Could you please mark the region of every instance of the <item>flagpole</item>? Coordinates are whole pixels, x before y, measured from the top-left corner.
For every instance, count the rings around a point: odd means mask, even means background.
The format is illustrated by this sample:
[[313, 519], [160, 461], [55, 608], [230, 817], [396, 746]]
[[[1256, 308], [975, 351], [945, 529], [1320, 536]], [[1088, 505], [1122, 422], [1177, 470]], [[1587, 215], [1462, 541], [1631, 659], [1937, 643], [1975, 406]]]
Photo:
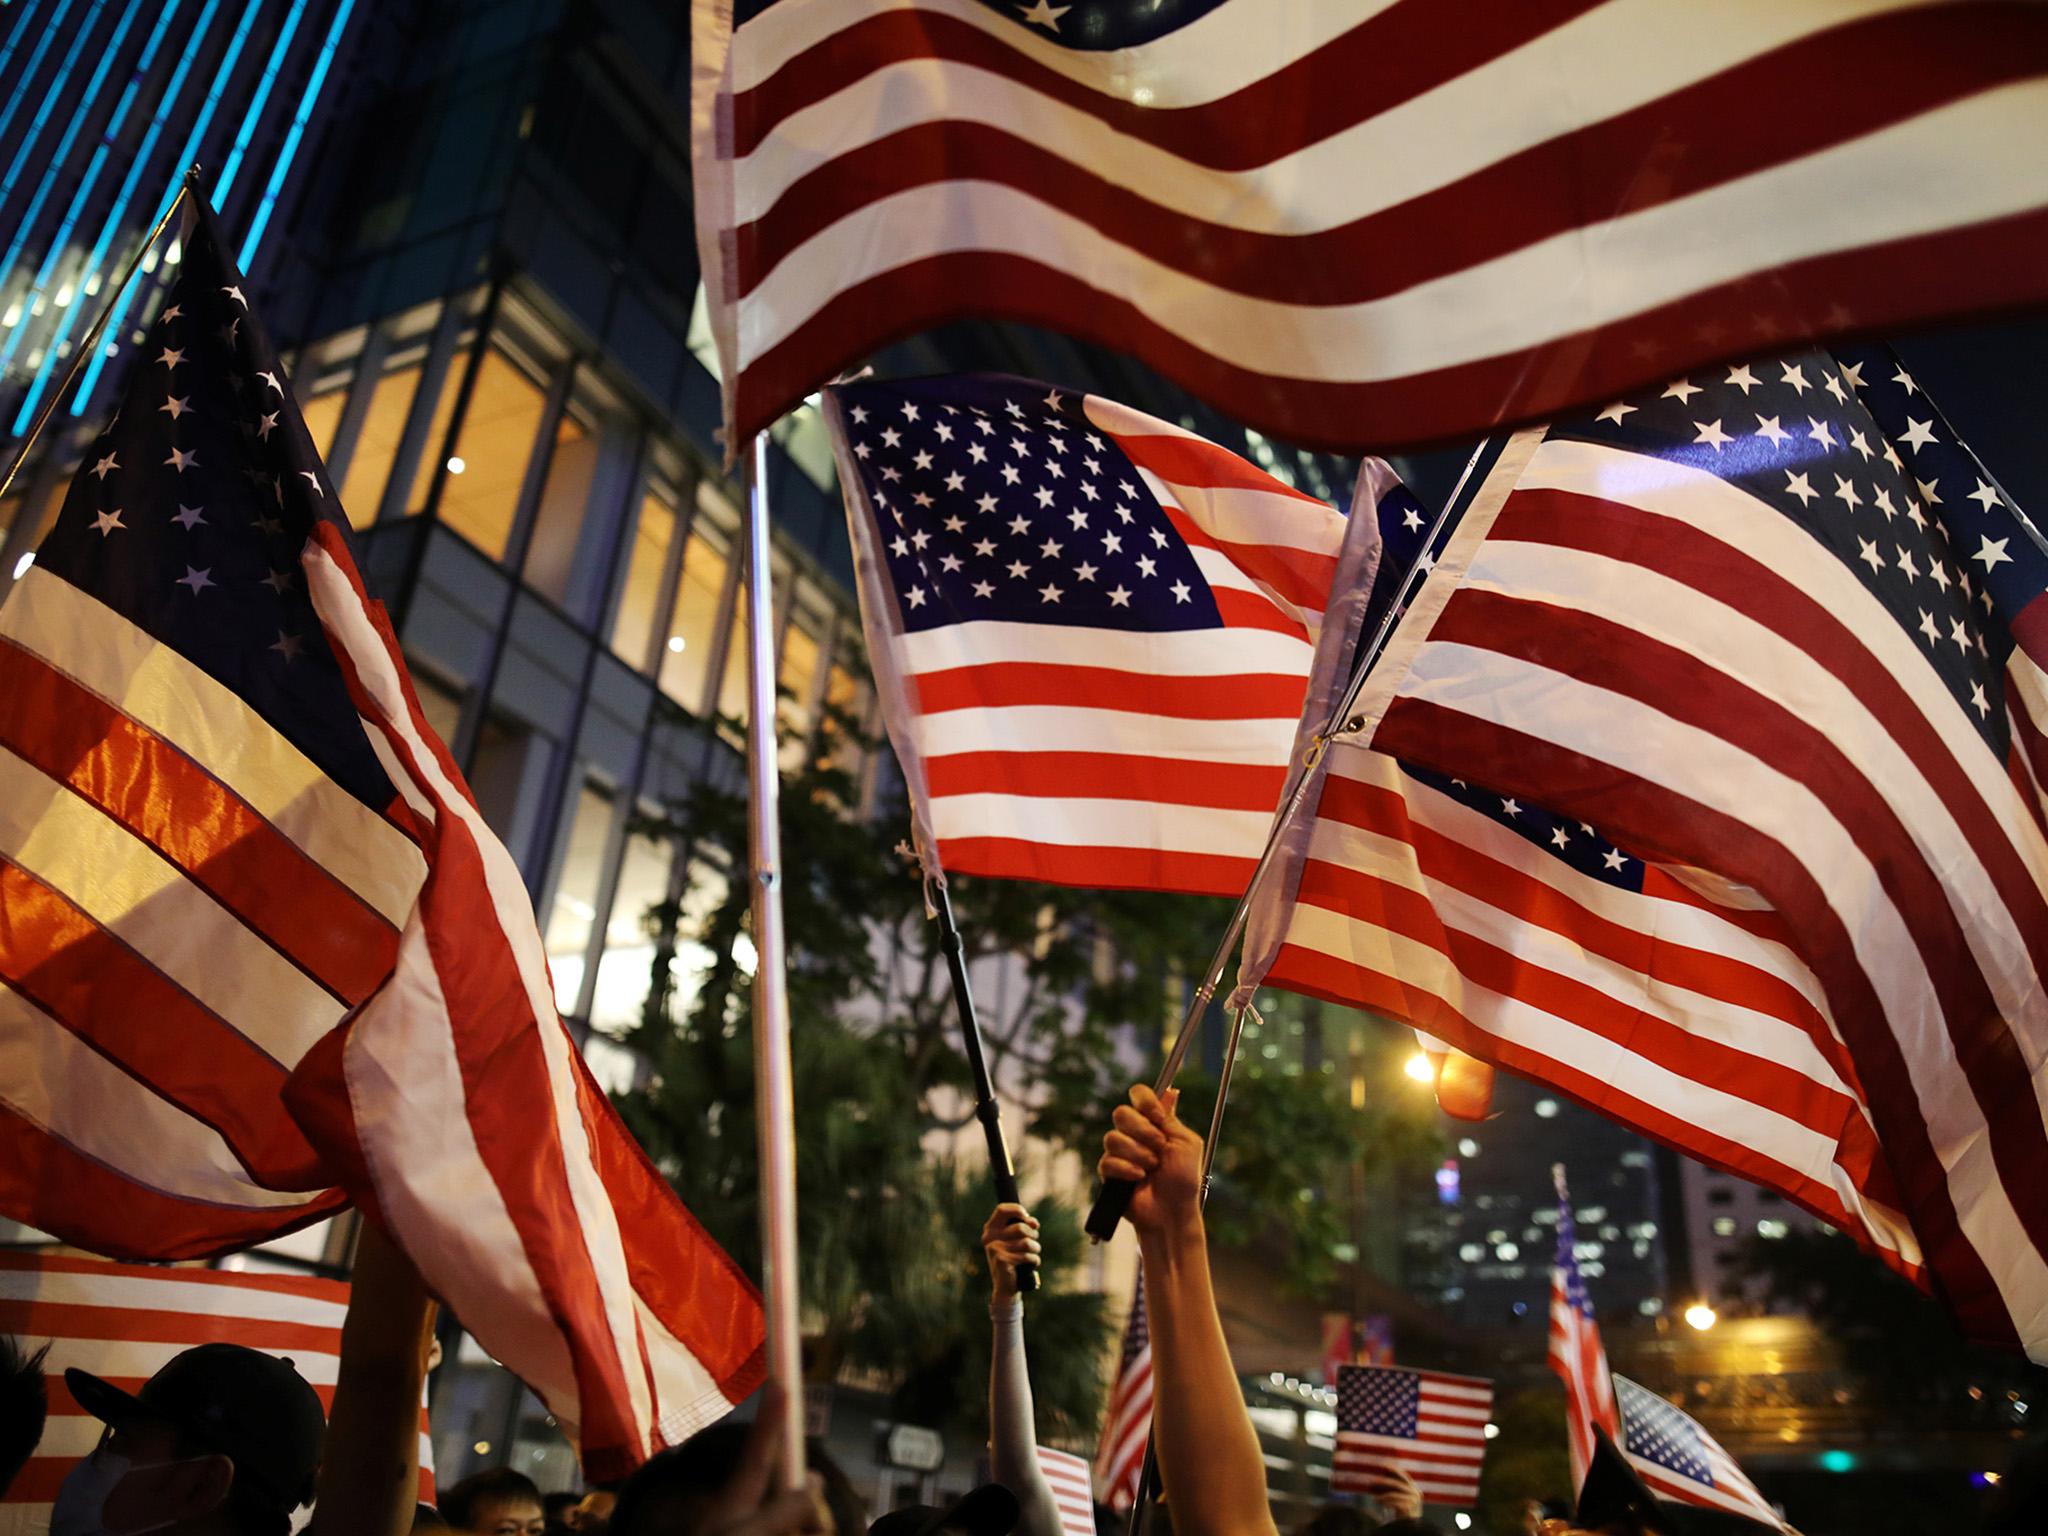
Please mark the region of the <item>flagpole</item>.
[[[983, 1040], [966, 965], [962, 938], [956, 924], [949, 894], [943, 879], [931, 881], [942, 949], [945, 954], [975, 1092], [975, 1115], [983, 1127], [993, 1182], [999, 1202], [1021, 1204], [1016, 1177], [1001, 1122], [1000, 1110], [986, 1061]], [[1016, 1267], [1015, 1284], [1020, 1294], [1035, 1291], [1040, 1283], [1037, 1265], [1025, 1264]]]
[[105, 300], [91, 327], [78, 344], [65, 375], [37, 415], [0, 482], [0, 496], [5, 496], [47, 425], [68, 394], [86, 360], [94, 354], [100, 337], [117, 303], [145, 257], [195, 187], [199, 168], [196, 164], [186, 171], [179, 189], [164, 214], [140, 244], [117, 279], [107, 287]]
[[752, 440], [747, 506], [746, 552], [749, 679], [748, 765], [751, 782], [750, 825], [752, 934], [756, 952], [753, 1018], [756, 1104], [766, 1341], [770, 1377], [784, 1388], [781, 1482], [790, 1490], [803, 1487], [805, 1479], [804, 1420], [798, 1302], [794, 1119], [782, 896], [771, 563], [769, 558], [768, 435], [761, 431]]
[[[1154, 1084], [1155, 1093], [1163, 1094], [1177, 1078], [1195, 1031], [1229, 962], [1229, 956], [1245, 926], [1257, 890], [1278, 856], [1282, 835], [1301, 809], [1317, 781], [1316, 769], [1330, 740], [1363, 725], [1350, 716], [1372, 667], [1393, 634], [1397, 621], [1428, 567], [1425, 563], [1433, 543], [1461, 498], [1491, 440], [1489, 436], [1476, 445], [1455, 487], [1436, 515], [1370, 641], [1364, 647], [1345, 692], [1313, 739], [1302, 772], [1271, 826], [1269, 835], [1201, 981], [1190, 1001], [1177, 1036]], [[1112, 1239], [1137, 1188], [1127, 1180], [1106, 1180], [1099, 1191], [1083, 1228], [1094, 1242]]]

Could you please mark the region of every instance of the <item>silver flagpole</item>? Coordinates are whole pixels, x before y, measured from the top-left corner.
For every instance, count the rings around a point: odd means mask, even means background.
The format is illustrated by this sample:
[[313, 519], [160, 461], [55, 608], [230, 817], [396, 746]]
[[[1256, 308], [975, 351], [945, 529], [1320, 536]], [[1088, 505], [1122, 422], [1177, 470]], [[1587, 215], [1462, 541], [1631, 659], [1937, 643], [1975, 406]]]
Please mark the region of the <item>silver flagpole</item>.
[[749, 687], [748, 763], [751, 782], [750, 811], [753, 937], [757, 953], [753, 1010], [755, 1077], [766, 1336], [770, 1377], [784, 1389], [783, 1485], [795, 1490], [805, 1481], [804, 1410], [799, 1326], [794, 1131], [778, 812], [778, 767], [767, 478], [769, 437], [763, 431], [753, 437], [747, 515], [747, 563]]

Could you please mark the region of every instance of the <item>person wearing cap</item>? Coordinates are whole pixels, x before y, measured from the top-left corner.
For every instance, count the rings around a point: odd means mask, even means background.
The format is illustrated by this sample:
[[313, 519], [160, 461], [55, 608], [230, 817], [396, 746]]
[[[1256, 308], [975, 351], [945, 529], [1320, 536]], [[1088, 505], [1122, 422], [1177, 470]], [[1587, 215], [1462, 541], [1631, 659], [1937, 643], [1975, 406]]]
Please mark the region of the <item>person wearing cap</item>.
[[1017, 1497], [1007, 1488], [996, 1482], [974, 1489], [947, 1507], [921, 1505], [904, 1507], [881, 1516], [869, 1526], [869, 1536], [1010, 1536], [1017, 1528], [1019, 1509]]
[[992, 1281], [990, 1312], [993, 1334], [990, 1379], [990, 1471], [992, 1479], [1015, 1494], [1019, 1510], [1013, 1528], [1017, 1536], [1060, 1536], [1062, 1523], [1057, 1503], [1039, 1461], [1023, 1331], [1023, 1303], [1016, 1280], [1018, 1266], [1042, 1262], [1038, 1222], [1018, 1203], [1003, 1203], [996, 1206], [980, 1234]]
[[65, 1372], [65, 1382], [80, 1407], [106, 1425], [98, 1446], [65, 1478], [51, 1514], [51, 1536], [99, 1536], [103, 1533], [151, 1531], [184, 1536], [285, 1536], [294, 1511], [313, 1498], [325, 1425], [320, 1399], [289, 1360], [234, 1344], [212, 1342], [181, 1352], [132, 1394], [76, 1367]]

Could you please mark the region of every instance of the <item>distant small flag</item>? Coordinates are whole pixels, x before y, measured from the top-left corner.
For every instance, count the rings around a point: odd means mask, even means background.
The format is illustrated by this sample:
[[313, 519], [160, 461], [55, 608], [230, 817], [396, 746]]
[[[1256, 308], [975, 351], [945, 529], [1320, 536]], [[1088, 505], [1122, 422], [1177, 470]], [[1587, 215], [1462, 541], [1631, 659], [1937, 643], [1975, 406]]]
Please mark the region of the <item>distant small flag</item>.
[[1787, 1533], [1793, 1531], [1707, 1431], [1672, 1403], [1617, 1373], [1612, 1379], [1622, 1427], [1618, 1447], [1654, 1495], [1660, 1499], [1735, 1513]]
[[1552, 1167], [1559, 1202], [1556, 1253], [1551, 1273], [1548, 1355], [1549, 1368], [1564, 1382], [1567, 1399], [1567, 1445], [1573, 1489], [1583, 1487], [1600, 1429], [1618, 1441], [1620, 1433], [1609, 1369], [1591, 1298], [1577, 1264], [1575, 1221], [1562, 1164]]
[[[16, 1337], [27, 1351], [51, 1344], [44, 1366], [50, 1414], [36, 1453], [0, 1500], [0, 1536], [21, 1536], [44, 1530], [60, 1483], [79, 1459], [96, 1448], [103, 1426], [80, 1407], [62, 1380], [66, 1368], [84, 1369], [131, 1393], [182, 1351], [203, 1343], [230, 1342], [288, 1358], [330, 1410], [339, 1360], [340, 1336], [351, 1288], [345, 1282], [306, 1276], [135, 1266], [51, 1254], [0, 1252], [0, 1332]], [[434, 1497], [431, 1443], [423, 1407], [419, 1442], [421, 1499]]]
[[1059, 1512], [1062, 1536], [1096, 1536], [1090, 1465], [1083, 1457], [1040, 1445], [1037, 1452], [1041, 1470], [1052, 1490]]
[[1136, 1500], [1152, 1423], [1153, 1389], [1151, 1348], [1141, 1268], [1134, 1286], [1133, 1301], [1127, 1324], [1117, 1379], [1112, 1389], [1094, 1465], [1096, 1482], [1102, 1501], [1113, 1510], [1128, 1510]]
[[1487, 1379], [1396, 1367], [1346, 1366], [1339, 1371], [1338, 1424], [1330, 1491], [1377, 1494], [1393, 1490], [1404, 1472], [1429, 1503], [1469, 1506], [1477, 1501], [1494, 1385]]

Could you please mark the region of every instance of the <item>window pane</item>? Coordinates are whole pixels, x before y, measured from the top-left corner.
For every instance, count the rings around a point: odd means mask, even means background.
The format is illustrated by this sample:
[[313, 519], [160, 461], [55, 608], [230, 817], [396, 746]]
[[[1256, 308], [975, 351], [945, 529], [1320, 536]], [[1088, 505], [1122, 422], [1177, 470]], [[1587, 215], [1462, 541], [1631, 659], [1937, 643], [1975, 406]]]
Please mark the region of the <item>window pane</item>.
[[554, 984], [557, 1007], [566, 1014], [575, 1008], [582, 982], [612, 816], [612, 802], [609, 796], [586, 782], [578, 797], [560, 874], [548, 913], [544, 944]]
[[635, 669], [645, 668], [654, 639], [661, 585], [676, 531], [676, 516], [673, 506], [661, 495], [651, 491], [642, 500], [611, 637], [612, 650]]
[[819, 637], [825, 625], [823, 617], [801, 601], [785, 633], [778, 682], [783, 694], [778, 715], [783, 739], [781, 758], [785, 769], [800, 764], [815, 722], [811, 705], [822, 649]]
[[668, 845], [635, 833], [628, 839], [617, 888], [608, 920], [589, 1020], [594, 1028], [617, 1033], [638, 1024], [648, 993], [655, 946], [647, 914], [667, 897], [671, 853]]
[[[872, 694], [871, 686], [864, 676], [836, 662], [831, 668], [827, 683], [822, 735], [833, 743], [831, 756], [835, 767], [858, 777], [863, 754], [857, 733], [865, 727]], [[836, 654], [843, 655], [858, 650], [858, 631], [846, 630], [842, 634]]]
[[566, 599], [599, 451], [598, 437], [570, 411], [565, 409], [558, 426], [526, 561], [525, 577], [531, 586], [558, 604]]
[[347, 397], [347, 388], [344, 384], [301, 401], [301, 411], [316, 449], [324, 460], [330, 449]]
[[417, 363], [382, 375], [377, 382], [341, 488], [342, 500], [352, 526], [361, 529], [374, 522], [423, 371]]
[[[495, 346], [485, 352], [455, 450], [446, 463], [450, 474], [440, 496], [439, 519], [494, 560], [502, 559], [509, 539], [513, 515], [545, 406], [545, 393]], [[430, 462], [422, 461], [422, 478], [414, 484], [414, 503], [423, 502]], [[438, 434], [429, 438], [428, 455], [436, 451], [440, 439]]]
[[726, 582], [729, 543], [717, 530], [700, 519], [687, 544], [658, 680], [662, 691], [692, 712], [702, 710], [719, 604]]

